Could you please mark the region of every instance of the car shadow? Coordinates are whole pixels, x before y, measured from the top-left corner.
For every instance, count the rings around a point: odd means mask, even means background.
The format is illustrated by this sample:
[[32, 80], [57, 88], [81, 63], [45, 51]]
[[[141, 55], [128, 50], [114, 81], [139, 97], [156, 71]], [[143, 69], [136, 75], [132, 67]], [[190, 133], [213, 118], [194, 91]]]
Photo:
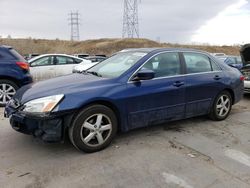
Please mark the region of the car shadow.
[[[185, 120], [176, 121], [158, 125], [150, 126], [133, 130], [123, 133], [119, 132], [112, 143], [108, 150], [116, 148], [117, 145], [122, 145], [130, 140], [131, 141], [139, 138], [142, 142], [145, 137], [161, 135], [162, 131], [177, 132], [188, 132], [187, 128], [199, 126], [201, 125], [199, 124], [205, 121], [211, 121], [205, 117], [196, 117], [198, 118], [193, 118]], [[39, 139], [29, 135], [21, 135], [18, 133], [17, 137], [15, 137], [15, 141], [16, 147], [21, 148], [28, 148], [29, 152], [34, 153], [32, 154], [37, 155], [40, 153], [54, 155], [63, 153], [68, 156], [69, 155], [73, 156], [80, 154], [87, 154], [74, 148], [69, 139], [67, 135], [63, 143], [46, 143]]]
[[249, 93], [245, 93], [244, 96], [245, 99], [250, 99], [250, 94]]
[[[199, 127], [203, 124], [207, 125], [215, 123], [206, 116], [199, 116], [201, 117], [196, 117], [188, 119], [175, 121], [156, 125], [144, 127], [129, 131], [124, 133], [120, 132], [118, 134], [114, 140], [111, 145], [113, 146], [121, 144], [129, 140], [133, 140], [135, 138], [142, 137], [155, 136], [162, 134], [162, 131], [172, 132], [185, 133], [189, 133], [191, 128]], [[16, 140], [18, 147], [22, 148], [23, 147], [27, 147], [34, 152], [41, 150], [48, 153], [54, 153], [69, 152], [73, 154], [79, 153], [83, 153], [74, 148], [69, 139], [67, 135], [63, 143], [46, 143], [38, 139], [31, 136], [23, 135], [17, 137]], [[242, 109], [235, 109], [237, 110], [232, 110], [232, 114], [237, 113], [241, 113]], [[243, 99], [250, 99], [250, 94], [245, 94]]]
[[133, 136], [137, 137], [140, 136], [150, 136], [159, 135], [163, 132], [161, 131], [173, 132], [184, 133], [188, 133], [190, 132], [190, 128], [200, 127], [201, 125], [201, 123], [208, 124], [209, 124], [210, 121], [211, 123], [214, 121], [210, 120], [207, 116], [201, 116], [197, 117], [181, 120], [174, 121], [161, 124], [153, 125], [141, 128], [135, 129], [125, 133], [119, 132], [117, 137], [116, 139], [120, 140], [132, 137]]

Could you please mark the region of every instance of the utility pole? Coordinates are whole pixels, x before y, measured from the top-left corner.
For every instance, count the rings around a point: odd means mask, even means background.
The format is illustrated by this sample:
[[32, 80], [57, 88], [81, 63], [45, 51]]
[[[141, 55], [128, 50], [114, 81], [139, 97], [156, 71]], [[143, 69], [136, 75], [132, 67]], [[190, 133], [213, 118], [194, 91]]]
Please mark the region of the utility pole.
[[79, 41], [80, 39], [80, 35], [79, 31], [80, 25], [80, 15], [78, 11], [74, 12], [72, 12], [68, 15], [70, 16], [69, 18], [70, 24], [69, 22], [71, 29], [71, 41]]
[[125, 38], [139, 38], [139, 29], [138, 12], [138, 0], [124, 0], [124, 7], [123, 24], [123, 30], [122, 37]]

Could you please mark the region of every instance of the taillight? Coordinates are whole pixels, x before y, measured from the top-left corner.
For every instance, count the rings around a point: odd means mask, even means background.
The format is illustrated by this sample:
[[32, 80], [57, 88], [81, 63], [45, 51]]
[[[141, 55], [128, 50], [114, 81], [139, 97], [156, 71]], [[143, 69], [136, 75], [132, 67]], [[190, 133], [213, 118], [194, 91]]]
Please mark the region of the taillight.
[[245, 78], [242, 74], [240, 77], [241, 82], [242, 81], [246, 80], [245, 79]]
[[16, 62], [16, 63], [20, 68], [28, 71], [29, 69], [29, 64], [25, 62]]

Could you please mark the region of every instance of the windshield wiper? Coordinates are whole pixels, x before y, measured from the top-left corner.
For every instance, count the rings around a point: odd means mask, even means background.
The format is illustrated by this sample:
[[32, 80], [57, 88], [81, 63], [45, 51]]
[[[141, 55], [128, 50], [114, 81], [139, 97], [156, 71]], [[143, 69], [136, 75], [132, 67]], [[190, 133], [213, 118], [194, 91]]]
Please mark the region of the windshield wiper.
[[99, 77], [102, 77], [102, 75], [94, 71], [87, 71], [85, 72]]

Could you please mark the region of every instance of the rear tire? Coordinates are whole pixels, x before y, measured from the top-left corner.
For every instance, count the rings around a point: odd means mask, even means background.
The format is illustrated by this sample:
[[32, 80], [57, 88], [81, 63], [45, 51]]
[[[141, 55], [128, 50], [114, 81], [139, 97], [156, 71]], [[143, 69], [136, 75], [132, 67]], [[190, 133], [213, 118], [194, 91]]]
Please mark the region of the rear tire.
[[227, 91], [222, 91], [216, 98], [214, 101], [211, 112], [210, 112], [209, 116], [212, 120], [219, 121], [225, 120], [227, 118], [231, 111], [232, 105], [232, 98], [231, 94]]
[[4, 107], [8, 102], [15, 94], [19, 87], [18, 88], [17, 84], [12, 81], [4, 79], [0, 79], [0, 107]]
[[117, 119], [115, 113], [109, 108], [105, 106], [101, 105], [92, 105], [84, 109], [77, 115], [69, 129], [69, 137], [72, 144], [78, 149], [85, 152], [90, 153], [99, 151], [105, 148], [110, 144], [117, 132]]

